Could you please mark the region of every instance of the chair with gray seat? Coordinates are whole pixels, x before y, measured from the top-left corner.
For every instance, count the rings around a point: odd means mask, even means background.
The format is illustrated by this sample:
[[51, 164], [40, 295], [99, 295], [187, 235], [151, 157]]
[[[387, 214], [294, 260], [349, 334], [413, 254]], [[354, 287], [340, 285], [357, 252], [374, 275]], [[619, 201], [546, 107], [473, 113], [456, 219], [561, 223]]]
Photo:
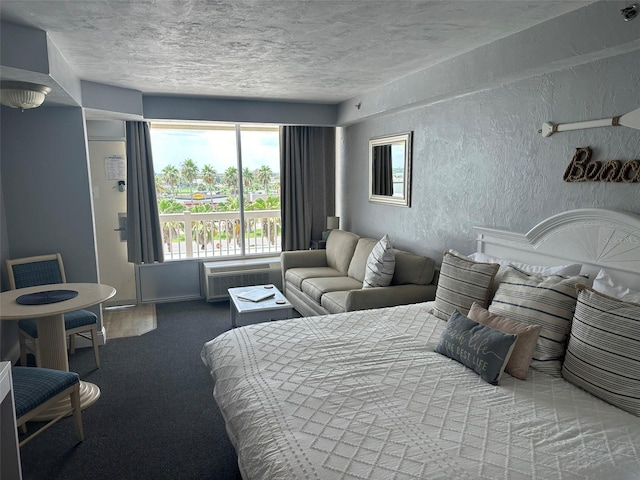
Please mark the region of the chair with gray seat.
[[[44, 368], [22, 367], [13, 367], [11, 372], [16, 414], [16, 425], [23, 433], [23, 439], [19, 442], [20, 447], [69, 414], [73, 415], [76, 429], [80, 442], [84, 440], [79, 391], [79, 377], [77, 373]], [[54, 416], [43, 425], [38, 427], [33, 433], [26, 435], [27, 429], [25, 424], [52, 407], [56, 407]], [[66, 396], [70, 399], [61, 408], [60, 406]]]
[[[15, 289], [42, 285], [66, 283], [66, 279], [61, 255], [57, 253], [10, 260], [6, 260], [10, 288]], [[97, 328], [97, 315], [87, 309], [64, 313], [65, 334], [69, 339], [69, 349], [71, 354], [75, 353], [75, 334], [88, 338], [85, 334], [89, 333], [93, 347], [96, 366], [100, 368]], [[35, 357], [36, 365], [41, 366], [39, 339], [36, 319], [25, 319], [19, 321], [19, 335], [21, 359], [21, 365], [27, 366], [27, 350], [31, 350]], [[27, 348], [30, 341], [32, 348]]]

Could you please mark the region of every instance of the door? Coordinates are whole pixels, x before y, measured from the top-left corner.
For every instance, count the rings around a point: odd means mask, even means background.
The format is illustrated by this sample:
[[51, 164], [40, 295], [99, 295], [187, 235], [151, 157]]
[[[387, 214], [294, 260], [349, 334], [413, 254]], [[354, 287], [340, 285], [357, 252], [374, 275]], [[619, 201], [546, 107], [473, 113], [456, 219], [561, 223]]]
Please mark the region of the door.
[[100, 282], [115, 287], [117, 294], [104, 304], [105, 306], [126, 305], [136, 305], [135, 269], [132, 263], [127, 262], [127, 249], [125, 225], [126, 221], [126, 186], [124, 182], [126, 175], [126, 148], [124, 140], [99, 141], [90, 139], [88, 143], [93, 195], [97, 251]]

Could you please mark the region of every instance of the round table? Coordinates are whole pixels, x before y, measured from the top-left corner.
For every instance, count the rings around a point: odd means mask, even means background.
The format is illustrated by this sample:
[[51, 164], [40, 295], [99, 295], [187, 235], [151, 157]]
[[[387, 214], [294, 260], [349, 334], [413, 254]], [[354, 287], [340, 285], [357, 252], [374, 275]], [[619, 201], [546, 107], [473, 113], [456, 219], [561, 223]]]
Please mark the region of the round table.
[[[0, 319], [4, 321], [37, 318], [38, 335], [40, 339], [40, 351], [42, 367], [69, 371], [64, 321], [64, 313], [83, 309], [100, 303], [114, 296], [117, 291], [112, 287], [107, 285], [94, 283], [63, 283], [65, 284], [43, 285], [12, 290], [0, 293]], [[52, 290], [73, 290], [79, 292], [76, 297], [59, 302], [39, 305], [24, 305], [17, 303], [16, 299], [23, 295]], [[80, 396], [82, 409], [92, 405], [100, 396], [100, 390], [98, 386], [90, 382], [80, 381]], [[38, 416], [36, 420], [44, 420], [53, 418], [69, 408], [69, 398], [58, 405]]]

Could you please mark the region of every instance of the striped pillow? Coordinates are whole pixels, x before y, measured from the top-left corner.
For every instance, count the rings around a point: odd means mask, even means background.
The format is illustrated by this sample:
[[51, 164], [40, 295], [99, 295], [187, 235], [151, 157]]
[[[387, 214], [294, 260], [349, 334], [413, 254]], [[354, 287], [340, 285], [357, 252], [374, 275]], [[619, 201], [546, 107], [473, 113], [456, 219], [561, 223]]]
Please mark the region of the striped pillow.
[[466, 316], [474, 302], [483, 307], [487, 306], [489, 297], [495, 276], [499, 268], [499, 264], [475, 262], [464, 256], [459, 256], [448, 250], [444, 255], [437, 287], [433, 314], [437, 317], [447, 321], [456, 309]]
[[640, 304], [630, 303], [600, 293], [586, 286], [580, 286], [575, 314], [562, 374], [565, 379], [604, 400], [635, 415], [640, 417]]
[[367, 259], [363, 288], [382, 287], [390, 285], [394, 274], [395, 266], [395, 254], [391, 242], [386, 234], [373, 248]]
[[561, 376], [562, 365], [577, 299], [576, 286], [585, 282], [587, 277], [581, 276], [566, 277], [555, 275], [545, 277], [527, 273], [510, 266], [505, 273], [489, 308], [490, 312], [507, 317], [526, 324], [542, 326], [531, 361], [531, 367], [554, 376]]

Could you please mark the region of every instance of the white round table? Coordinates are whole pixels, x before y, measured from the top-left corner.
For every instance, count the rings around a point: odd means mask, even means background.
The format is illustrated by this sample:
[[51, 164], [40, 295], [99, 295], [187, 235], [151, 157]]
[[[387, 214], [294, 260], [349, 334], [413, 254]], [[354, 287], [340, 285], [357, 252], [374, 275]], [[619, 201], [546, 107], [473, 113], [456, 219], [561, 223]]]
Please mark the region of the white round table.
[[[116, 291], [112, 286], [94, 283], [66, 283], [44, 285], [11, 290], [0, 293], [0, 319], [4, 321], [37, 318], [38, 335], [40, 339], [40, 351], [42, 367], [67, 371], [69, 370], [64, 322], [64, 313], [80, 310], [100, 303], [114, 296]], [[51, 290], [73, 290], [79, 292], [76, 297], [59, 302], [39, 305], [25, 305], [17, 303], [16, 299], [23, 295]], [[80, 381], [80, 397], [82, 410], [91, 405], [100, 397], [100, 390], [98, 386], [90, 382]], [[36, 420], [44, 420], [54, 418], [70, 407], [68, 398], [64, 402], [38, 416]]]

